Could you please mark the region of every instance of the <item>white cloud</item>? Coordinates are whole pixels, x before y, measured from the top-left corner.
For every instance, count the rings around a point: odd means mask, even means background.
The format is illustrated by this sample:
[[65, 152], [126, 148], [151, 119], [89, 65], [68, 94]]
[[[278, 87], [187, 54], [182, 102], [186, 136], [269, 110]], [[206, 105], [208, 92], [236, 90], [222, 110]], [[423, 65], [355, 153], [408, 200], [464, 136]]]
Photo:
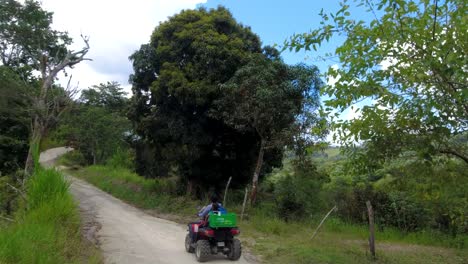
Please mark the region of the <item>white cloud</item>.
[[[53, 12], [54, 28], [63, 31], [67, 31], [74, 40], [73, 49], [80, 49], [83, 45], [80, 35], [90, 36], [90, 51], [88, 55], [93, 61], [82, 62], [73, 69], [67, 71], [73, 75], [72, 85], [76, 86], [78, 82], [81, 89], [97, 84], [109, 81], [117, 81], [128, 87], [128, 77], [132, 70], [128, 57], [143, 44], [149, 42], [151, 33], [158, 24], [183, 9], [195, 8], [197, 4], [206, 2], [206, 0], [138, 0], [130, 1], [100, 0], [42, 0], [42, 6], [45, 10]], [[60, 84], [65, 85], [67, 81], [64, 77], [60, 77]]]

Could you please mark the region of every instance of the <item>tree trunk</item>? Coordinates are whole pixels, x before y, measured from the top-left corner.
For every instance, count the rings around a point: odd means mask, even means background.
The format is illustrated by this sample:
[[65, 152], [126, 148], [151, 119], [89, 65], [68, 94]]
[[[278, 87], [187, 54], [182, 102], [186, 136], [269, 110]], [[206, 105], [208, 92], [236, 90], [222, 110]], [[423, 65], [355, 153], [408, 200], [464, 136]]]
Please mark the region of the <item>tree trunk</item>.
[[93, 152], [92, 150], [93, 164], [94, 165], [98, 164], [97, 163], [97, 155], [94, 150]]
[[369, 224], [369, 244], [370, 252], [372, 256], [372, 257], [374, 260], [376, 256], [375, 251], [375, 238], [374, 219], [374, 212], [370, 201], [367, 201], [366, 204], [368, 210]]
[[193, 180], [188, 180], [187, 188], [186, 192], [187, 196], [191, 197], [193, 194], [194, 187], [194, 183]]
[[34, 161], [34, 155], [38, 154], [40, 153], [34, 153], [36, 150], [36, 148], [39, 148], [42, 138], [44, 132], [44, 128], [40, 121], [38, 116], [36, 116], [33, 125], [31, 133], [31, 140], [30, 138], [28, 153], [25, 165], [25, 174], [27, 175], [31, 175], [35, 168], [33, 167], [35, 166]]
[[264, 140], [262, 138], [261, 142], [258, 156], [257, 161], [256, 167], [253, 175], [252, 184], [252, 188], [250, 200], [251, 205], [253, 205], [256, 201], [257, 192], [258, 186], [258, 182], [259, 174], [260, 174], [263, 163], [264, 150], [265, 144]]

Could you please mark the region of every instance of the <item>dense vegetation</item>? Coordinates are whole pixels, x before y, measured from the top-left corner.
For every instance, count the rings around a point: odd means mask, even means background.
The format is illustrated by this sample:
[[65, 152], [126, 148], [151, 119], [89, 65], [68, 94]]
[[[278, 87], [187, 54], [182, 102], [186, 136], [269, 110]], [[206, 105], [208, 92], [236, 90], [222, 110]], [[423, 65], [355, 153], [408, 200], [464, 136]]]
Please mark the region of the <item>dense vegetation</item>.
[[[260, 39], [247, 28], [238, 24], [225, 8], [210, 10], [201, 9], [184, 11], [156, 27], [149, 44], [142, 45], [141, 49], [131, 56], [135, 71], [131, 78], [134, 94], [128, 106], [129, 117], [134, 126], [135, 135], [111, 134], [100, 128], [101, 119], [97, 118], [93, 120], [98, 127], [91, 129], [84, 118], [81, 122], [71, 121], [72, 126], [78, 129], [77, 123], [83, 124], [86, 131], [101, 134], [93, 138], [114, 138], [127, 144], [110, 147], [106, 157], [111, 158], [114, 149], [116, 153], [110, 160], [134, 160], [134, 166], [126, 166], [147, 178], [158, 179], [169, 178], [171, 182], [169, 194], [179, 196], [187, 195], [202, 198], [212, 192], [220, 192], [231, 175], [233, 179], [232, 189], [240, 189], [257, 176], [261, 176], [258, 208], [267, 208], [268, 214], [286, 221], [299, 221], [319, 217], [335, 205], [339, 208], [334, 215], [344, 222], [362, 224], [367, 223], [366, 201], [371, 201], [375, 209], [376, 221], [380, 231], [396, 228], [402, 232], [435, 232], [452, 235], [451, 246], [465, 247], [468, 226], [466, 216], [468, 205], [465, 194], [467, 165], [463, 158], [467, 147], [467, 138], [463, 123], [443, 123], [420, 112], [419, 122], [411, 122], [412, 131], [398, 114], [408, 107], [416, 107], [405, 98], [396, 102], [395, 119], [390, 118], [387, 110], [380, 109], [379, 99], [363, 107], [363, 117], [341, 121], [329, 120], [332, 127], [343, 144], [340, 154], [326, 158], [329, 149], [320, 141], [328, 126], [317, 114], [319, 104], [318, 93], [322, 85], [316, 67], [303, 65], [289, 66], [282, 61], [277, 50], [270, 47], [260, 48]], [[396, 86], [406, 89], [419, 84], [404, 81], [414, 73], [400, 70], [399, 78], [394, 78], [380, 67], [367, 80], [375, 79], [375, 94], [345, 86], [349, 79], [338, 80], [335, 86], [325, 86], [324, 91], [333, 96], [324, 105], [343, 110], [363, 98], [381, 96], [383, 101]], [[346, 53], [351, 44], [345, 42], [339, 50], [349, 75], [360, 66], [364, 72], [369, 62], [355, 61], [353, 53]], [[375, 38], [379, 36], [371, 26], [365, 31], [365, 23], [353, 29], [351, 25], [345, 29], [354, 33], [350, 41], [359, 34]], [[79, 103], [83, 109], [101, 108], [122, 115], [122, 110], [113, 110], [105, 103], [91, 105], [89, 99], [81, 98]], [[105, 88], [84, 91], [84, 98], [92, 91], [96, 98], [105, 98]], [[433, 133], [452, 126], [452, 131], [437, 135], [427, 132], [428, 127], [438, 127]], [[451, 5], [445, 11], [456, 23], [458, 10]], [[381, 19], [389, 23], [394, 19], [391, 8], [387, 8]], [[82, 154], [89, 164], [94, 163], [85, 149], [80, 146], [81, 154], [74, 154], [78, 160]], [[308, 47], [298, 39], [290, 43], [291, 47]], [[347, 6], [333, 17], [348, 16]], [[74, 138], [80, 144], [89, 144], [90, 140]], [[123, 95], [116, 92], [113, 98], [125, 101]], [[221, 49], [213, 49], [220, 42], [225, 43]], [[350, 142], [351, 137], [360, 140], [359, 144]], [[408, 30], [419, 31], [418, 24]], [[460, 122], [464, 120], [463, 112], [459, 112]], [[440, 151], [442, 144], [450, 152]], [[458, 24], [453, 24], [454, 30], [458, 32]], [[365, 87], [370, 83], [355, 83]], [[427, 6], [427, 13], [435, 7]], [[103, 158], [96, 163], [107, 163]], [[362, 55], [361, 60], [372, 59]], [[207, 32], [197, 32], [202, 27]], [[325, 28], [320, 34], [328, 34]], [[431, 60], [423, 56], [420, 60]], [[322, 109], [323, 114], [330, 110]], [[452, 150], [460, 155], [453, 155]]]
[[[93, 246], [85, 243], [82, 237], [80, 220], [77, 207], [68, 191], [68, 184], [58, 171], [41, 168], [37, 162], [39, 148], [43, 138], [57, 123], [70, 100], [70, 91], [54, 84], [57, 74], [65, 69], [83, 60], [89, 47], [77, 52], [67, 49], [72, 41], [65, 32], [56, 31], [51, 28], [52, 20], [52, 13], [43, 10], [38, 2], [28, 1], [0, 0], [0, 263], [100, 263], [100, 258]], [[37, 155], [34, 163], [33, 153]]]
[[[379, 261], [383, 263], [418, 263], [425, 255], [435, 262], [464, 263], [467, 256], [460, 252], [468, 246], [467, 153], [468, 148], [466, 90], [467, 30], [465, 1], [449, 0], [439, 3], [387, 0], [374, 4], [370, 1], [357, 1], [373, 14], [371, 22], [354, 19], [346, 0], [337, 14], [322, 13], [321, 27], [310, 32], [293, 36], [285, 45], [285, 49], [316, 49], [338, 34], [346, 39], [335, 51], [340, 64], [326, 72], [335, 81], [324, 84], [316, 67], [311, 65], [288, 65], [282, 61], [279, 51], [272, 47], [262, 47], [260, 38], [248, 27], [239, 24], [226, 8], [185, 10], [156, 26], [149, 42], [130, 56], [135, 71], [130, 77], [133, 94], [129, 99], [118, 83], [110, 82], [84, 89], [78, 99], [71, 99], [67, 90], [48, 82], [53, 74], [45, 72], [37, 78], [31, 72], [45, 67], [35, 54], [56, 55], [49, 68], [60, 70], [84, 59], [88, 48], [75, 53], [66, 50], [71, 41], [63, 32], [50, 31], [51, 14], [42, 10], [36, 2], [26, 1], [27, 8], [12, 0], [0, 0], [5, 16], [0, 16], [0, 36], [15, 36], [0, 45], [5, 60], [0, 68], [0, 217], [16, 221], [0, 230], [0, 262], [26, 262], [35, 257], [46, 262], [74, 262], [77, 255], [64, 251], [65, 243], [78, 243], [78, 221], [66, 184], [57, 172], [39, 169], [28, 181], [32, 166], [27, 166], [32, 148], [54, 142], [73, 146], [76, 150], [62, 160], [69, 167], [84, 166], [76, 174], [112, 194], [146, 209], [156, 209], [162, 212], [187, 215], [212, 192], [220, 194], [230, 176], [232, 180], [227, 207], [239, 213], [245, 187], [252, 194], [247, 220], [242, 226], [256, 242], [245, 242], [271, 262], [347, 262], [352, 257], [358, 264], [367, 261], [366, 252], [359, 243], [364, 239], [367, 221], [366, 200], [374, 206], [378, 240], [383, 241]], [[17, 15], [43, 22], [41, 29], [49, 46], [25, 41], [23, 31], [17, 33], [6, 21]], [[325, 224], [322, 244], [304, 237], [310, 226], [316, 226], [325, 213], [335, 206], [336, 210]], [[410, 243], [455, 248], [445, 250], [442, 255], [433, 254], [431, 248], [420, 248], [404, 253], [394, 249], [390, 243]], [[48, 241], [50, 257], [35, 255], [34, 231]], [[322, 139], [330, 131], [341, 147], [330, 147]], [[10, 62], [5, 59], [12, 47], [18, 47], [19, 53]], [[22, 242], [31, 248], [25, 256], [15, 250]], [[345, 111], [356, 111], [357, 118], [341, 120]], [[174, 206], [167, 206], [175, 199], [181, 202]], [[328, 95], [322, 106], [320, 95]], [[26, 202], [21, 196], [22, 191], [29, 197]], [[15, 239], [3, 244], [7, 236]]]
[[[300, 219], [284, 221], [282, 217], [277, 215], [274, 209], [274, 205], [266, 201], [266, 197], [262, 196], [262, 203], [254, 208], [248, 209], [244, 220], [240, 222], [242, 243], [255, 253], [266, 263], [402, 263], [421, 263], [422, 260], [433, 263], [463, 263], [468, 256], [465, 249], [451, 249], [468, 241], [468, 237], [454, 239], [451, 235], [427, 230], [403, 233], [397, 228], [388, 227], [378, 231], [378, 257], [376, 261], [369, 258], [366, 248], [367, 244], [368, 229], [366, 225], [357, 224], [335, 217], [328, 220], [320, 232], [319, 236], [314, 239], [310, 239], [313, 229], [321, 219], [316, 216], [304, 217]], [[82, 178], [118, 198], [128, 202], [160, 217], [166, 218], [184, 224], [188, 221], [193, 221], [194, 208], [208, 202], [209, 195], [200, 201], [187, 196], [178, 196], [175, 178], [147, 179], [142, 177], [117, 163], [111, 162], [105, 165], [96, 165], [68, 171], [72, 175]], [[228, 194], [226, 203], [229, 210], [240, 214], [243, 195], [242, 191], [231, 190]], [[62, 158], [62, 162], [70, 162], [75, 154], [70, 153]]]

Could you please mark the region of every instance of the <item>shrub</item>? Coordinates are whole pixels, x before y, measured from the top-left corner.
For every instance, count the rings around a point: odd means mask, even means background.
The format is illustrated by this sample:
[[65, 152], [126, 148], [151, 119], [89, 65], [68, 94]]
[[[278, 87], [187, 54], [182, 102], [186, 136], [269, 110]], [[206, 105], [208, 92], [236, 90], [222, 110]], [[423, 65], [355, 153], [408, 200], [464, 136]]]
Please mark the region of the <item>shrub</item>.
[[79, 166], [83, 166], [87, 165], [87, 161], [83, 154], [79, 151], [77, 150], [73, 150], [75, 151], [68, 152], [59, 158], [59, 162], [64, 165], [67, 166], [74, 166], [78, 165]]
[[133, 171], [134, 169], [134, 163], [135, 157], [133, 152], [129, 149], [123, 149], [119, 148], [107, 161], [106, 165], [107, 165], [114, 168], [125, 168]]
[[309, 160], [299, 162], [295, 160], [294, 164], [294, 168], [293, 172], [277, 180], [274, 190], [275, 198], [277, 205], [278, 215], [285, 220], [292, 219], [299, 219], [305, 216], [309, 217], [322, 210], [324, 204], [321, 191], [323, 183], [329, 179], [318, 172], [313, 164]]

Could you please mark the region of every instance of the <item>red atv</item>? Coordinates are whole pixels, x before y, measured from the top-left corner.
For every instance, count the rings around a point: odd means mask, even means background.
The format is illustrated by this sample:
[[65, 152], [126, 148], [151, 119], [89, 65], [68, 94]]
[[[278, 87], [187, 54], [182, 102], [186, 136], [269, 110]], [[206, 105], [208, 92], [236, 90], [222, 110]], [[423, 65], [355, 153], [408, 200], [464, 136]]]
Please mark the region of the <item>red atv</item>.
[[[210, 213], [208, 217], [208, 221], [201, 224], [188, 224], [189, 232], [186, 236], [185, 241], [185, 248], [187, 252], [191, 253], [195, 252], [196, 259], [200, 262], [204, 262], [208, 260], [211, 255], [215, 255], [221, 253], [225, 254], [229, 260], [238, 260], [241, 255], [241, 242], [235, 236], [239, 235], [240, 231], [236, 226], [236, 215], [232, 213], [223, 214], [215, 213]], [[195, 241], [192, 240], [191, 232], [195, 233]]]

